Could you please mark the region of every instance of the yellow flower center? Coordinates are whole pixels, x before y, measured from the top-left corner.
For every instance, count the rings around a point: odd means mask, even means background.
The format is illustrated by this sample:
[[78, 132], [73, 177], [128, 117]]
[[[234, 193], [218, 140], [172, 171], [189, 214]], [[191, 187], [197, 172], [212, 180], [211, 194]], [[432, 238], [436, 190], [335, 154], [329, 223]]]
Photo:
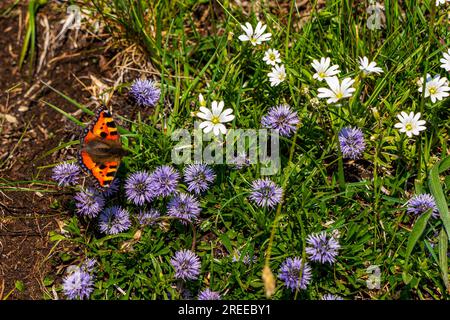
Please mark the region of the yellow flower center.
[[250, 39], [251, 44], [252, 43], [256, 43], [257, 42], [257, 38], [256, 38], [252, 36]]
[[405, 125], [405, 129], [408, 131], [412, 131], [413, 127], [414, 126], [410, 123], [408, 123]]
[[341, 99], [343, 97], [343, 93], [341, 92], [337, 92], [336, 94], [336, 98], [339, 99]]
[[275, 61], [276, 57], [275, 54], [271, 53], [269, 56], [269, 58], [271, 61]]
[[211, 120], [211, 121], [213, 124], [217, 124], [220, 123], [219, 117], [215, 116], [213, 116]]
[[433, 87], [429, 88], [430, 95], [431, 94], [435, 94], [437, 91], [438, 90], [434, 87]]
[[323, 72], [319, 72], [319, 77], [324, 78], [326, 78], [326, 74]]

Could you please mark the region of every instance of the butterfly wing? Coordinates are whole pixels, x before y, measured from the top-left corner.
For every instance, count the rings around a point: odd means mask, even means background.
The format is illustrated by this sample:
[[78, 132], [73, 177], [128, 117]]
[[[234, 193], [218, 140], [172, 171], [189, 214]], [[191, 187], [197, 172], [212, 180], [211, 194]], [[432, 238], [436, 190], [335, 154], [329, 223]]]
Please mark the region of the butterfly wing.
[[118, 133], [117, 128], [111, 115], [106, 109], [100, 109], [97, 113], [96, 117], [91, 126], [85, 129], [84, 134], [81, 138], [82, 144], [83, 146], [79, 153], [79, 157], [80, 165], [89, 173], [93, 176], [101, 188], [106, 188], [110, 186], [114, 179], [120, 164], [120, 157], [115, 156], [110, 159], [104, 156], [100, 158], [95, 156], [88, 151], [91, 150], [97, 145], [107, 146], [112, 144], [116, 145], [120, 145], [120, 136]]

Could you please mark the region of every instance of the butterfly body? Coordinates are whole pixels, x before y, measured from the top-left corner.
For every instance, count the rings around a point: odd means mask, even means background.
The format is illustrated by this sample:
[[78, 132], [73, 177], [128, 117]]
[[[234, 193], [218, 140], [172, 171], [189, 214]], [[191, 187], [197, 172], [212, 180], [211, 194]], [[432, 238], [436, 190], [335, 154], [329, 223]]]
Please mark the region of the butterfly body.
[[79, 160], [82, 167], [90, 174], [94, 177], [97, 182], [99, 187], [104, 188], [108, 188], [114, 180], [121, 161], [122, 157], [126, 155], [126, 151], [122, 147], [119, 134], [114, 121], [108, 110], [102, 108], [97, 113], [96, 118], [90, 126], [85, 129], [81, 141], [82, 146], [79, 153]]

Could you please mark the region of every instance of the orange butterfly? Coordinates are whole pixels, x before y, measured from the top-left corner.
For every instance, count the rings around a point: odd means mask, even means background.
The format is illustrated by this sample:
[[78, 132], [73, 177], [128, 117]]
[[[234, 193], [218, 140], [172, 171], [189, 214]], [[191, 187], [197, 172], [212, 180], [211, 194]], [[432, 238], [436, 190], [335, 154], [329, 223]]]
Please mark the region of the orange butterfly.
[[81, 141], [82, 146], [79, 153], [79, 160], [81, 167], [90, 173], [96, 180], [101, 188], [108, 188], [114, 180], [122, 158], [126, 153], [122, 146], [117, 128], [111, 114], [105, 108], [101, 108], [97, 113], [96, 118], [89, 127], [85, 129]]

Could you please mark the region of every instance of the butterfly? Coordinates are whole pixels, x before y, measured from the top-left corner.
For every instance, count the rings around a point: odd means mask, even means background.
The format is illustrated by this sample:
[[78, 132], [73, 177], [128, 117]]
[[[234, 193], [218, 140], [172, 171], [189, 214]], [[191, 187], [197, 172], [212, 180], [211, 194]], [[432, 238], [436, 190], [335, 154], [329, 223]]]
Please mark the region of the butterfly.
[[79, 152], [79, 161], [82, 168], [95, 178], [100, 188], [108, 188], [114, 180], [121, 161], [122, 157], [126, 155], [126, 151], [122, 147], [119, 134], [115, 123], [109, 111], [104, 108], [100, 108], [97, 113], [95, 119], [90, 126], [85, 129], [81, 138], [81, 148]]

